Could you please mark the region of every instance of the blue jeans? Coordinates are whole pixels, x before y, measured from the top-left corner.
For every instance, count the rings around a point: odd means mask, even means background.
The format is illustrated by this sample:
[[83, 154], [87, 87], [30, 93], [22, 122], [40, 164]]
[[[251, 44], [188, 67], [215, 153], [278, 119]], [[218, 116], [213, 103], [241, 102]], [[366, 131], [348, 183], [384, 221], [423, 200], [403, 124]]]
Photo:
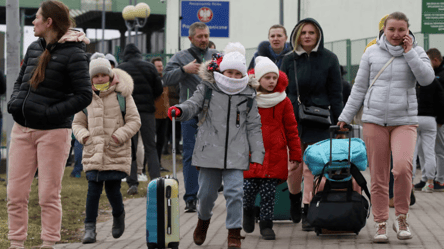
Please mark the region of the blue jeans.
[[88, 188], [86, 204], [86, 214], [85, 223], [96, 223], [96, 219], [98, 215], [99, 202], [101, 194], [103, 189], [103, 185], [105, 185], [105, 191], [108, 199], [112, 208], [112, 214], [114, 217], [118, 217], [124, 212], [124, 208], [122, 196], [120, 191], [121, 185], [121, 179], [117, 180], [99, 181], [100, 182], [92, 181], [88, 181]]
[[83, 169], [82, 158], [83, 149], [83, 145], [81, 144], [75, 139], [74, 146], [74, 158], [75, 162], [73, 172], [72, 170], [71, 175], [76, 176], [74, 175], [81, 174], [81, 173]]
[[198, 179], [199, 173], [195, 167], [191, 165], [192, 161], [192, 157], [194, 149], [197, 129], [197, 119], [193, 118], [193, 119], [186, 121], [182, 122], [181, 124], [183, 140], [183, 171], [185, 186], [185, 193], [184, 198], [185, 202], [197, 199], [197, 193], [199, 189]]
[[197, 205], [198, 218], [202, 220], [209, 220], [213, 214], [212, 210], [218, 197], [218, 190], [220, 187], [223, 180], [224, 187], [224, 196], [226, 200], [227, 215], [226, 218], [226, 229], [233, 229], [242, 228], [243, 206], [243, 197], [244, 193], [243, 184], [243, 170], [231, 169], [223, 170], [225, 169], [201, 168], [199, 175], [199, 181], [200, 187], [198, 195], [198, 207]]

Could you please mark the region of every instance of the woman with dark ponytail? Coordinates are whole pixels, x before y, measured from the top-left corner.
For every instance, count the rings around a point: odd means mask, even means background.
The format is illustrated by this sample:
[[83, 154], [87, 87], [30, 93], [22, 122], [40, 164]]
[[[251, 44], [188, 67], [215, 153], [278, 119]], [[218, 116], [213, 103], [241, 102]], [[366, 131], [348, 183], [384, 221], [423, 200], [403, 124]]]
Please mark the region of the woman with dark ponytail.
[[27, 236], [28, 218], [28, 202], [30, 189], [34, 174], [38, 167], [39, 185], [39, 204], [41, 208], [42, 231], [40, 236], [44, 243], [37, 248], [52, 248], [60, 238], [62, 211], [60, 192], [62, 178], [70, 147], [71, 135], [72, 116], [88, 106], [92, 99], [87, 57], [85, 53], [86, 46], [89, 42], [84, 33], [70, 29], [75, 25], [70, 17], [68, 7], [59, 1], [49, 0], [42, 2], [33, 22], [34, 28], [34, 35], [40, 38], [28, 47], [20, 72], [14, 86], [8, 106], [8, 112], [11, 113], [15, 122], [12, 130], [9, 154], [8, 195], [8, 217], [9, 229], [8, 238], [11, 242], [11, 248], [23, 248]]

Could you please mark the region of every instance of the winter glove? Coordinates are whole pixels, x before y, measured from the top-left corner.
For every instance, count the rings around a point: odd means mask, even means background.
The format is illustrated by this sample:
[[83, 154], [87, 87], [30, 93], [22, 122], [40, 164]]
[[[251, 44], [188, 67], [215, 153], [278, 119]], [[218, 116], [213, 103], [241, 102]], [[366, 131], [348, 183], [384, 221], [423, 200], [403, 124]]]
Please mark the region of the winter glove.
[[175, 117], [177, 117], [181, 116], [181, 109], [175, 106], [171, 106], [168, 110], [168, 116], [172, 121], [172, 110], [175, 110]]

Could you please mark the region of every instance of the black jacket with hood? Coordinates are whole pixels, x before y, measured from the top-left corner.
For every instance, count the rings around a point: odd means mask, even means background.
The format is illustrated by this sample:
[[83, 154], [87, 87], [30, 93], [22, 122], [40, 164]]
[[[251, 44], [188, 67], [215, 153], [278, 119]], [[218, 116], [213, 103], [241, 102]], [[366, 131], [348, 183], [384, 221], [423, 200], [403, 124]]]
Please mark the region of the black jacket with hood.
[[[314, 24], [319, 30], [321, 36], [316, 47], [311, 52], [309, 55], [305, 52], [299, 53], [293, 51], [288, 53], [283, 59], [281, 70], [287, 74], [289, 79], [289, 84], [287, 88], [287, 94], [293, 105], [294, 110], [298, 123], [299, 134], [302, 142], [307, 143], [314, 143], [329, 138], [329, 132], [328, 128], [309, 127], [300, 124], [299, 120], [298, 103], [297, 99], [298, 95], [296, 82], [294, 66], [296, 62], [297, 74], [297, 80], [300, 93], [300, 101], [307, 106], [316, 106], [324, 108], [330, 108], [331, 118], [332, 124], [336, 124], [343, 108], [342, 87], [340, 68], [339, 62], [337, 56], [330, 51], [324, 48], [324, 35], [322, 29], [317, 21], [311, 18], [307, 18], [300, 21], [294, 28], [290, 37], [290, 43], [293, 48], [297, 45], [295, 40], [296, 34], [302, 23], [308, 22]], [[295, 49], [300, 52], [302, 48]]]
[[42, 38], [40, 38], [28, 47], [19, 75], [14, 85], [13, 90], [8, 106], [8, 112], [12, 114], [14, 121], [23, 126], [35, 129], [45, 130], [63, 128], [71, 128], [73, 115], [85, 108], [91, 103], [92, 97], [91, 83], [90, 81], [88, 60], [85, 53], [86, 45], [84, 42], [74, 42], [56, 43], [49, 47], [51, 58], [46, 68], [44, 81], [40, 83], [36, 89], [30, 86], [29, 82], [38, 63], [39, 57], [44, 51], [46, 47], [46, 41]]
[[139, 113], [155, 113], [155, 107], [154, 100], [162, 94], [163, 90], [161, 79], [154, 65], [147, 61], [142, 60], [142, 55], [139, 49], [133, 44], [128, 44], [125, 48], [123, 56], [123, 63], [119, 64], [118, 68], [127, 72], [132, 78], [134, 82], [134, 90], [132, 95], [138, 109]]

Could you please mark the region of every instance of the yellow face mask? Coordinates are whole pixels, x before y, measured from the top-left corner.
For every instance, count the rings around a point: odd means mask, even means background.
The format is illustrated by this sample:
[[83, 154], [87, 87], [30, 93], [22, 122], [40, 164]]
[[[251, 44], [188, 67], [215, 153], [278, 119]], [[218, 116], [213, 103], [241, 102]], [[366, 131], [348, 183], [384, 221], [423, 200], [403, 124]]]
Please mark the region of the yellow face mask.
[[109, 89], [110, 82], [105, 82], [107, 83], [97, 84], [93, 84], [96, 89], [100, 91], [105, 91]]

